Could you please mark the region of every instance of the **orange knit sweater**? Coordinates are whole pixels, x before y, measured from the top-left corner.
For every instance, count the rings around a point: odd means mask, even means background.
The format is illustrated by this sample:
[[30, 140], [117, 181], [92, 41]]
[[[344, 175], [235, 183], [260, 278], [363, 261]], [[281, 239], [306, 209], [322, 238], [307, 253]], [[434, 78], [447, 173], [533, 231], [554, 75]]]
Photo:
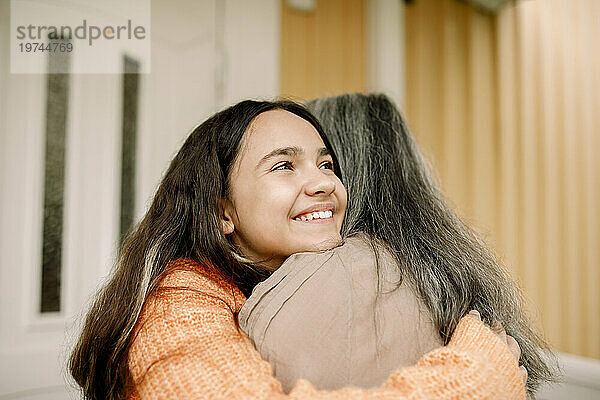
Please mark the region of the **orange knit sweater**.
[[130, 388], [129, 399], [284, 399], [463, 399], [525, 399], [525, 390], [516, 361], [504, 343], [483, 323], [472, 317], [466, 317], [461, 320], [449, 345], [426, 354], [415, 366], [401, 369], [391, 375], [380, 387], [368, 390], [347, 388], [329, 392], [316, 390], [308, 381], [299, 380], [289, 394], [284, 394], [279, 383], [272, 375], [271, 366], [261, 358], [246, 335], [237, 328], [234, 315], [241, 307], [245, 299], [238, 288], [222, 279], [213, 269], [190, 260], [178, 260], [173, 264], [174, 270], [165, 276], [156, 292], [147, 300], [137, 324], [129, 352]]

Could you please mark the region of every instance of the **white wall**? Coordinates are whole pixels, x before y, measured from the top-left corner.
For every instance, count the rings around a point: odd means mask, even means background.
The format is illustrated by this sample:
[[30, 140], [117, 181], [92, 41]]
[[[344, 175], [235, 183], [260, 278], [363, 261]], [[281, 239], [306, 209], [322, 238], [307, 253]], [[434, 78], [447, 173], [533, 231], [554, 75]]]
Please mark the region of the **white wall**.
[[222, 3], [225, 9], [224, 38], [224, 67], [225, 73], [224, 77], [225, 85], [224, 96], [220, 105], [230, 105], [246, 98], [259, 97], [273, 98], [279, 94], [280, 48], [280, 2], [276, 0], [227, 0]]
[[574, 400], [583, 400], [600, 399], [600, 361], [595, 359], [587, 358], [569, 354], [558, 353], [559, 362], [564, 375], [561, 378], [559, 383], [550, 385], [544, 385], [539, 391], [535, 397], [539, 400], [561, 400], [565, 399]]
[[[0, 221], [0, 389], [0, 399], [63, 399], [75, 395], [64, 386], [64, 361], [76, 336], [77, 322], [92, 294], [109, 271], [115, 257], [119, 226], [122, 76], [114, 75], [71, 75], [67, 135], [63, 254], [63, 312], [49, 315], [39, 315], [36, 310], [40, 283], [45, 135], [45, 75], [10, 75], [9, 52], [9, 0], [0, 0]], [[247, 97], [274, 97], [278, 94], [279, 70], [279, 0], [246, 1], [242, 0], [164, 0], [152, 2], [151, 38], [152, 42], [151, 61], [151, 73], [141, 76], [140, 83], [136, 197], [136, 215], [143, 215], [160, 179], [170, 160], [192, 128], [219, 109]]]
[[177, 0], [172, 2], [153, 1], [152, 6], [152, 73], [142, 78], [141, 134], [144, 138], [140, 142], [138, 170], [145, 172], [137, 177], [139, 192], [137, 210], [140, 217], [146, 209], [159, 181], [169, 162], [191, 130], [214, 112], [243, 99], [260, 97], [273, 98], [279, 93], [279, 0], [258, 0], [250, 2], [243, 0], [205, 0], [201, 1]]

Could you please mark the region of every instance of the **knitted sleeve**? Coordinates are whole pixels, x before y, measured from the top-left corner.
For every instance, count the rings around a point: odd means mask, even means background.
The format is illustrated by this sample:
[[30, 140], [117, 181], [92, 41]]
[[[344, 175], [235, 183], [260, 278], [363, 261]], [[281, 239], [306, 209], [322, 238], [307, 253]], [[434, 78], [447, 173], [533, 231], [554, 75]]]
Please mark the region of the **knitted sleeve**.
[[461, 320], [449, 345], [426, 354], [415, 366], [401, 369], [392, 374], [380, 387], [368, 390], [348, 388], [328, 392], [316, 390], [309, 382], [300, 379], [287, 395], [282, 391], [280, 383], [273, 377], [270, 365], [260, 357], [247, 336], [238, 327], [233, 313], [240, 308], [239, 290], [219, 279], [215, 274], [179, 271], [169, 275], [162, 283], [162, 288], [146, 302], [134, 333], [128, 359], [130, 378], [130, 399], [369, 399], [525, 399], [525, 390], [516, 361], [507, 348], [485, 324], [470, 316]]

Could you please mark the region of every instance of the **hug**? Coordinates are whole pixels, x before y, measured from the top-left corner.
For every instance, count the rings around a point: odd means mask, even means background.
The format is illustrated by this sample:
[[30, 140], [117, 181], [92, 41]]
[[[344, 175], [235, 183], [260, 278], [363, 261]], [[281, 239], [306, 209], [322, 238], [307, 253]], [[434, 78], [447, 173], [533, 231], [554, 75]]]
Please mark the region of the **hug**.
[[556, 372], [547, 355], [548, 346], [525, 315], [519, 290], [492, 252], [445, 201], [427, 163], [395, 105], [384, 95], [351, 94], [311, 101], [306, 106], [288, 101], [243, 101], [216, 114], [194, 129], [170, 164], [143, 219], [126, 238], [111, 278], [97, 295], [70, 361], [70, 371], [88, 399], [319, 398], [423, 398], [488, 398], [515, 399], [534, 394], [541, 383], [552, 380]]

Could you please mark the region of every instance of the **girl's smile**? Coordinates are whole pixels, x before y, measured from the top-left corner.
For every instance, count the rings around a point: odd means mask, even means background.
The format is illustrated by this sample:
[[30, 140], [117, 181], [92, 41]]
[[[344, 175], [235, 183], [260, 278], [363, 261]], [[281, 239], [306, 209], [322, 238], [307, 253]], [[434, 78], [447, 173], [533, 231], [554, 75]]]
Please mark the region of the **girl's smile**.
[[296, 221], [300, 221], [318, 223], [327, 223], [334, 222], [333, 215], [335, 207], [334, 207], [333, 203], [324, 203], [312, 206], [304, 210], [298, 215], [293, 219]]

